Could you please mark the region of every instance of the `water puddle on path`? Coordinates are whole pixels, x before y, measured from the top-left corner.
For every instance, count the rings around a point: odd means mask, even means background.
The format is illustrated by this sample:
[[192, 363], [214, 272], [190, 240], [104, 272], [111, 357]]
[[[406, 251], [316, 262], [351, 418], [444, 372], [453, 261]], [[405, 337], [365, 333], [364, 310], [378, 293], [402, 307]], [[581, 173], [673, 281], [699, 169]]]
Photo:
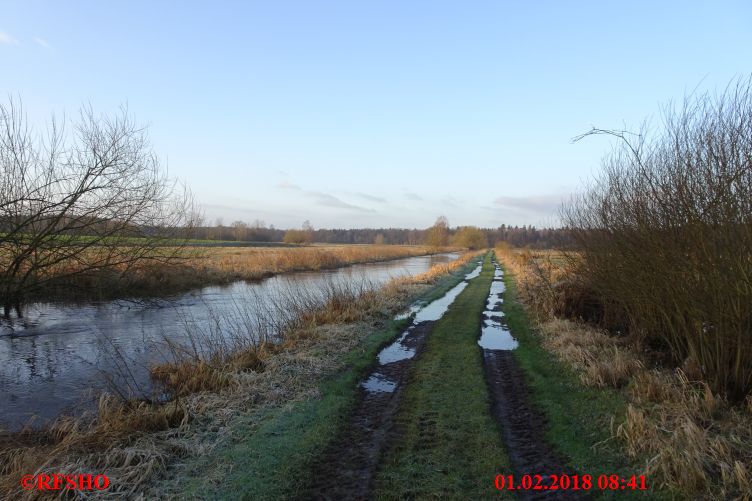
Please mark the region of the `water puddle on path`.
[[495, 270], [494, 275], [486, 305], [486, 311], [483, 312], [481, 335], [478, 343], [482, 348], [490, 350], [512, 350], [517, 348], [518, 344], [517, 340], [513, 337], [504, 319], [504, 315], [501, 311], [501, 307], [503, 303], [503, 295], [505, 291], [505, 285], [503, 281], [503, 272], [498, 263], [494, 262]]
[[[422, 342], [426, 331], [416, 332], [415, 327], [420, 324], [439, 320], [462, 291], [467, 287], [469, 280], [478, 277], [483, 265], [478, 265], [475, 269], [466, 275], [464, 280], [456, 285], [440, 298], [428, 304], [411, 306], [407, 312], [395, 316], [395, 320], [399, 320], [413, 317], [411, 324], [396, 341], [383, 349], [378, 355], [379, 367], [385, 366], [413, 358], [417, 351], [418, 347]], [[378, 369], [367, 379], [360, 386], [369, 392], [392, 392], [397, 388], [397, 383], [384, 374], [392, 371]]]
[[390, 380], [384, 376], [378, 373], [373, 373], [367, 380], [362, 383], [364, 389], [369, 392], [381, 392], [392, 393], [396, 388], [396, 383]]
[[347, 424], [343, 426], [335, 440], [324, 451], [303, 497], [307, 499], [369, 499], [372, 478], [378, 467], [383, 451], [395, 431], [395, 416], [398, 411], [402, 390], [407, 384], [413, 366], [434, 326], [436, 320], [440, 319], [470, 280], [479, 274], [481, 266], [465, 276], [465, 280], [456, 285], [443, 296], [430, 304], [414, 305], [407, 313], [397, 317], [402, 319], [411, 318], [410, 323], [398, 338], [378, 354], [378, 363], [360, 384], [358, 394]]

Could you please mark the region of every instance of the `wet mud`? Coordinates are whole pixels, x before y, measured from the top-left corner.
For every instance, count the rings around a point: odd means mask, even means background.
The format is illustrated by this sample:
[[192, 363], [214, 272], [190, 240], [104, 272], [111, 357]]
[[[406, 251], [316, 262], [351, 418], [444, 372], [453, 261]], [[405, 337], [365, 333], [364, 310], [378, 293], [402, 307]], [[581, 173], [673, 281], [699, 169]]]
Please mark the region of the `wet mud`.
[[[518, 346], [517, 340], [513, 338], [501, 310], [504, 300], [505, 286], [503, 280], [503, 269], [494, 261], [495, 271], [482, 320], [482, 327], [479, 342], [483, 352], [484, 371], [492, 402], [492, 414], [500, 424], [503, 438], [517, 484], [524, 475], [539, 475], [543, 478], [541, 485], [550, 486], [552, 482], [548, 475], [577, 474], [566, 466], [567, 460], [557, 453], [544, 437], [548, 426], [544, 415], [530, 401], [530, 391], [523, 373], [512, 353]], [[579, 492], [562, 490], [517, 490], [521, 498], [530, 500], [545, 499], [589, 499]]]
[[394, 418], [400, 402], [402, 392], [405, 387], [415, 360], [420, 354], [433, 326], [434, 321], [424, 321], [411, 326], [397, 341], [382, 351], [379, 358], [384, 362], [379, 363], [359, 386], [357, 398], [348, 423], [345, 428], [328, 448], [318, 461], [309, 488], [297, 499], [316, 500], [350, 500], [369, 499], [373, 478], [383, 451], [394, 437]]
[[[514, 358], [512, 351], [483, 349], [485, 374], [492, 400], [492, 413], [501, 425], [502, 435], [517, 483], [525, 474], [543, 476], [542, 484], [551, 485], [548, 475], [574, 475], [578, 473], [566, 466], [566, 459], [557, 453], [545, 439], [547, 422], [543, 414], [534, 407], [529, 397], [530, 392], [521, 369]], [[519, 490], [518, 493], [522, 499], [530, 500], [547, 499], [564, 499], [569, 500], [590, 499], [580, 492], [559, 490], [549, 491], [529, 491]]]

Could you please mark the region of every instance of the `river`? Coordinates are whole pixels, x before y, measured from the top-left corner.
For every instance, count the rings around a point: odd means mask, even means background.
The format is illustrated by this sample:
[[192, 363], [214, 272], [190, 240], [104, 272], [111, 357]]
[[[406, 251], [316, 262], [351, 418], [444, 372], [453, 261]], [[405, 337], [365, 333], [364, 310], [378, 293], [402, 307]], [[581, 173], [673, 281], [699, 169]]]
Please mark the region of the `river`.
[[[201, 346], [194, 347], [198, 333], [219, 332], [230, 333], [255, 324], [260, 317], [268, 319], [280, 303], [279, 298], [304, 291], [317, 291], [339, 284], [353, 284], [370, 287], [380, 286], [395, 277], [420, 274], [434, 265], [456, 259], [458, 254], [438, 254], [374, 263], [360, 264], [333, 270], [285, 273], [257, 282], [236, 282], [226, 286], [212, 286], [176, 296], [149, 301], [119, 300], [77, 305], [38, 303], [28, 305], [25, 317], [0, 323], [0, 428], [15, 430], [25, 425], [39, 426], [62, 414], [77, 415], [86, 410], [93, 410], [99, 393], [103, 390], [129, 392], [130, 396], [153, 391], [148, 369], [155, 363], [169, 359], [175, 347], [188, 347], [201, 351]], [[226, 341], [233, 334], [223, 334]]]

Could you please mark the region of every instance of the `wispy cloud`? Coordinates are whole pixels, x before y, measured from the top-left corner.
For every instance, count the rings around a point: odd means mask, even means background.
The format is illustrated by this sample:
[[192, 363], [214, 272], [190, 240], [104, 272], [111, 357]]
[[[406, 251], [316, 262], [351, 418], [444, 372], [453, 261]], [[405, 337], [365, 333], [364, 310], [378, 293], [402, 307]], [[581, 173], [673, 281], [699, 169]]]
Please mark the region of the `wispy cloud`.
[[444, 205], [451, 207], [456, 208], [461, 206], [462, 202], [454, 197], [449, 195], [445, 195], [447, 196], [442, 197], [440, 201]]
[[49, 45], [48, 41], [43, 38], [39, 37], [34, 37], [34, 42], [38, 45], [44, 48], [50, 48], [50, 43]]
[[566, 197], [561, 194], [554, 194], [550, 195], [541, 195], [524, 197], [502, 196], [495, 199], [494, 203], [497, 207], [538, 214], [543, 215], [550, 215], [556, 213], [562, 202]]
[[405, 194], [406, 198], [407, 198], [410, 200], [422, 201], [424, 199], [423, 198], [416, 194], [411, 192], [409, 192]]
[[357, 192], [356, 195], [362, 198], [370, 201], [382, 203], [386, 203], [388, 201], [384, 198], [380, 197], [378, 197], [360, 192]]
[[351, 204], [347, 203], [332, 195], [320, 192], [309, 192], [305, 195], [314, 199], [316, 204], [323, 206], [352, 210], [362, 212], [367, 212], [371, 213], [376, 212], [375, 210]]
[[19, 44], [18, 40], [6, 32], [0, 31], [0, 45], [17, 45]]
[[287, 190], [294, 190], [298, 191], [302, 189], [301, 188], [295, 184], [284, 181], [285, 182], [278, 183], [276, 186], [277, 188]]

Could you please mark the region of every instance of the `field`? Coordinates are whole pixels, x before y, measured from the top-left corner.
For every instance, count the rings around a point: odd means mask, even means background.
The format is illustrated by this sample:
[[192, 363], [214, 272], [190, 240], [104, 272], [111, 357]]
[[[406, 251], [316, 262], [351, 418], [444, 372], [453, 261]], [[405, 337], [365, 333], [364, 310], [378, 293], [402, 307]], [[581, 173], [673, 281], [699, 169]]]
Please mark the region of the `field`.
[[[179, 248], [158, 246], [147, 253], [150, 257], [133, 264], [96, 269], [81, 274], [78, 259], [69, 259], [45, 270], [44, 275], [38, 274], [37, 279], [45, 283], [27, 295], [27, 299], [54, 299], [63, 301], [123, 297], [150, 297], [166, 295], [206, 286], [226, 284], [238, 280], [259, 280], [276, 274], [295, 271], [314, 271], [370, 262], [390, 260], [447, 251], [452, 249], [420, 246], [376, 245], [240, 246], [227, 244], [214, 246], [192, 245]], [[89, 261], [98, 261], [106, 259], [96, 257], [96, 253], [107, 253], [108, 257], [120, 251], [104, 248], [93, 248], [85, 251]], [[125, 248], [121, 251], [125, 254], [129, 251]]]

